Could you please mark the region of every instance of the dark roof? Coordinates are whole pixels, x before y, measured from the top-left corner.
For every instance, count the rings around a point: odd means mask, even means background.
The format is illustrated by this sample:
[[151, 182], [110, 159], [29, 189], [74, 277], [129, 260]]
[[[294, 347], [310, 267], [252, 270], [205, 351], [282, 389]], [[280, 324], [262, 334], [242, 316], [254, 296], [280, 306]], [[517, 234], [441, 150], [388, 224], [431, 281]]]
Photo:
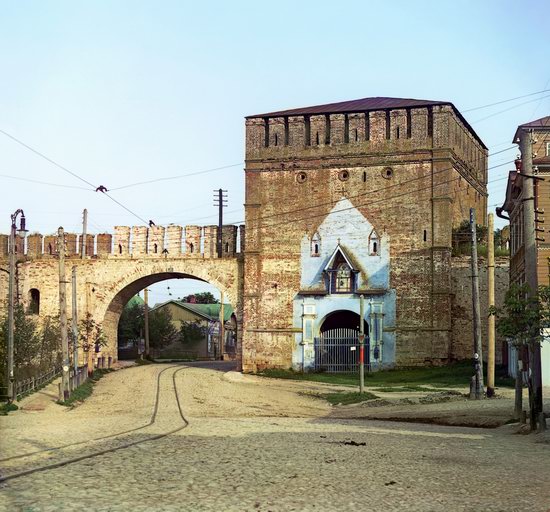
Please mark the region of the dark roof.
[[526, 123], [519, 125], [514, 135], [512, 143], [517, 143], [519, 136], [519, 131], [523, 129], [541, 129], [550, 130], [550, 116], [545, 116], [545, 117]]
[[535, 165], [550, 165], [550, 156], [544, 156], [542, 157], [534, 158], [531, 162]]
[[[191, 303], [175, 300], [170, 300], [163, 303], [156, 304], [150, 311], [156, 310], [169, 304], [173, 304], [188, 310], [189, 311], [210, 321], [215, 321], [219, 319], [221, 304], [203, 304]], [[231, 305], [227, 303], [224, 303], [224, 321], [228, 321], [231, 317], [233, 313], [233, 309]]]
[[487, 148], [484, 143], [466, 120], [458, 110], [451, 102], [445, 101], [423, 100], [404, 98], [376, 97], [369, 97], [360, 99], [293, 109], [272, 112], [261, 114], [246, 116], [246, 119], [278, 117], [322, 114], [355, 113], [380, 110], [449, 105], [469, 130], [473, 134], [485, 150]]
[[286, 110], [248, 116], [246, 118], [273, 117], [300, 115], [309, 115], [333, 113], [348, 113], [375, 110], [394, 109], [412, 107], [423, 107], [441, 105], [452, 105], [451, 103], [442, 101], [423, 100], [399, 98], [379, 97], [371, 97], [354, 100], [300, 108]]

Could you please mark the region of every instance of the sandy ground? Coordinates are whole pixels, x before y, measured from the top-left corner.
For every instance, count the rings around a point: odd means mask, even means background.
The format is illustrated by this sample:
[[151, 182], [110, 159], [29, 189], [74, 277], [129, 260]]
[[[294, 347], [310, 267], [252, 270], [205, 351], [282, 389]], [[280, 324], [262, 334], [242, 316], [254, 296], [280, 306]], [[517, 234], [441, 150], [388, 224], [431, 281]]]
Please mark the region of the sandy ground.
[[[22, 410], [0, 418], [2, 474], [6, 475], [104, 451], [103, 455], [90, 457], [68, 465], [9, 480], [0, 487], [0, 510], [48, 511], [84, 509], [91, 510], [273, 510], [491, 510], [548, 510], [550, 506], [550, 445], [543, 437], [513, 435], [511, 426], [489, 429], [407, 424], [359, 419], [366, 406], [336, 407], [306, 395], [332, 389], [322, 384], [268, 379], [207, 369], [149, 365], [110, 373], [99, 382], [92, 396], [81, 406], [69, 410], [54, 403], [48, 393], [25, 400]], [[157, 378], [160, 384], [159, 403], [155, 423], [149, 426], [157, 389]], [[23, 457], [16, 456], [78, 442], [73, 446]], [[178, 391], [186, 422], [180, 417], [173, 383]], [[152, 435], [174, 431], [171, 435], [151, 441]], [[127, 430], [132, 431], [99, 440], [92, 440]], [[401, 406], [369, 408], [399, 410]], [[437, 404], [441, 409], [456, 403]]]

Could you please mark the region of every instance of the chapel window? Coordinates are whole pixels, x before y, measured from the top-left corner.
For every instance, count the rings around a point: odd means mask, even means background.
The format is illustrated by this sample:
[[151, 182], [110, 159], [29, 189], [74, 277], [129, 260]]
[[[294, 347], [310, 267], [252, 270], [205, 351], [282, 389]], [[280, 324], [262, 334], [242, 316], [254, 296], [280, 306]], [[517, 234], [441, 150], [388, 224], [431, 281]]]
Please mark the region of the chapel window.
[[374, 228], [369, 236], [369, 254], [372, 255], [378, 255], [380, 251], [380, 245], [378, 236]]
[[315, 233], [312, 238], [311, 241], [311, 256], [314, 257], [319, 257], [320, 255], [321, 239], [318, 233]]

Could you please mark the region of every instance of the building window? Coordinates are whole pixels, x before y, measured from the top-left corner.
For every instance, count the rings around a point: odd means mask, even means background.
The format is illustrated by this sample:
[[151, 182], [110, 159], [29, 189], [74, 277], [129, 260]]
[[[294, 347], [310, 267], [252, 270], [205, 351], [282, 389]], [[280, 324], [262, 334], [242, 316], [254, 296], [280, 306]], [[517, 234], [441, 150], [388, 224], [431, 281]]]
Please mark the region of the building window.
[[550, 156], [550, 142], [547, 142], [546, 145], [546, 156]]
[[377, 234], [374, 228], [369, 236], [369, 254], [372, 255], [378, 255], [379, 253], [380, 248], [379, 239]]
[[40, 305], [40, 293], [38, 289], [34, 288], [33, 288], [29, 290], [29, 313], [32, 315], [39, 315]]
[[352, 291], [351, 282], [352, 284], [352, 274], [350, 269], [347, 263], [343, 262], [344, 263], [340, 263], [336, 271], [336, 280], [334, 290], [337, 293], [348, 293]]
[[318, 233], [315, 233], [312, 238], [311, 241], [311, 256], [314, 257], [319, 257], [320, 255], [321, 239]]

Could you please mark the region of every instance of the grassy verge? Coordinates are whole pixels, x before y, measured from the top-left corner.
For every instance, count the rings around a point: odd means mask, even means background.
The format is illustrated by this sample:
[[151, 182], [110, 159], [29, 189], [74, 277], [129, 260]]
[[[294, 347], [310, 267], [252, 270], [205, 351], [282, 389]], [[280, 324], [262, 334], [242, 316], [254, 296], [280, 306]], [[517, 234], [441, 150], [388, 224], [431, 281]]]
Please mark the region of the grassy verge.
[[[470, 380], [473, 373], [473, 365], [468, 360], [440, 367], [418, 367], [379, 371], [365, 374], [365, 385], [371, 387], [390, 388], [401, 388], [400, 391], [416, 391], [420, 387], [428, 385], [438, 388], [469, 387]], [[316, 372], [304, 373], [287, 370], [273, 369], [263, 371], [259, 375], [272, 378], [314, 381], [328, 383], [336, 385], [359, 386], [359, 377], [357, 373], [339, 373], [335, 374]], [[506, 377], [502, 368], [498, 368], [494, 384], [498, 387], [514, 387], [513, 379]], [[429, 391], [426, 389], [419, 389], [423, 391]]]
[[9, 412], [14, 411], [18, 409], [17, 405], [13, 403], [5, 403], [1, 405], [0, 406], [0, 416], [4, 416], [8, 415]]
[[68, 400], [62, 401], [57, 401], [58, 404], [70, 407], [74, 406], [77, 403], [81, 403], [92, 394], [94, 385], [105, 375], [114, 370], [110, 369], [95, 369], [91, 377], [84, 383], [76, 388], [71, 394]]
[[375, 394], [367, 392], [362, 393], [356, 392], [339, 392], [335, 393], [318, 394], [319, 398], [323, 398], [324, 399], [333, 405], [348, 405], [363, 402], [379, 398]]

